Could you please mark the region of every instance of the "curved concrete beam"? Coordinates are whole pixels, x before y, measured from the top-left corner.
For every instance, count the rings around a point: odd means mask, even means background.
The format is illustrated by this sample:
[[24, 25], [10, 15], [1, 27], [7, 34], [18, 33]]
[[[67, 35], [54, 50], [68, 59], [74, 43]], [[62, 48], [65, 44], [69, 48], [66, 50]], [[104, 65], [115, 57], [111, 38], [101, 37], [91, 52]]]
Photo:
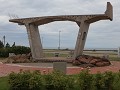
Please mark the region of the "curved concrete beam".
[[84, 19], [82, 18], [86, 19], [84, 21], [88, 22], [86, 23], [91, 23], [95, 22], [99, 20], [103, 20], [108, 19], [112, 20], [113, 18], [113, 14], [112, 16], [113, 12], [112, 14], [113, 10], [112, 12], [112, 6], [109, 1], [108, 3], [107, 1], [107, 8], [104, 14], [98, 14], [84, 15], [69, 15], [55, 16], [51, 16], [37, 17], [26, 18], [18, 19], [11, 19], [8, 21], [16, 23], [23, 25], [33, 23], [36, 25], [40, 25], [45, 24], [56, 21], [67, 21], [80, 22]]

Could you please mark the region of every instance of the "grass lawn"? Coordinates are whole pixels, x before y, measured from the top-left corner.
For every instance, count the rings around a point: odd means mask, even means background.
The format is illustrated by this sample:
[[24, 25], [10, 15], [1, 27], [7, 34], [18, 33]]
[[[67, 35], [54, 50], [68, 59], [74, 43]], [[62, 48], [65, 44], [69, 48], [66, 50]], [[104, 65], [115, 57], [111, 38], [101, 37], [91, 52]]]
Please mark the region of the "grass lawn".
[[0, 62], [4, 62], [5, 60], [5, 58], [1, 58], [0, 56]]
[[[120, 61], [120, 57], [118, 57], [117, 52], [111, 51], [83, 51], [83, 54], [93, 56], [102, 57], [106, 54], [109, 55], [109, 60], [112, 61]], [[61, 57], [67, 58], [67, 56], [70, 56], [70, 51], [72, 50], [44, 50], [44, 56], [47, 57], [55, 57], [55, 52], [61, 53], [59, 55], [59, 57]]]
[[8, 77], [0, 77], [0, 90], [9, 90]]
[[[117, 52], [113, 51], [83, 51], [84, 56], [85, 55], [88, 55], [93, 56], [102, 57], [106, 54], [109, 55], [109, 60], [112, 61], [120, 61], [120, 57], [118, 57]], [[60, 49], [62, 50], [52, 49], [45, 49], [44, 52], [44, 56], [47, 57], [55, 57], [55, 53], [59, 53], [59, 57], [61, 57], [68, 58], [66, 57], [71, 56], [71, 54], [70, 54], [72, 50], [68, 50]], [[5, 60], [5, 58], [0, 58], [0, 62], [4, 62]]]
[[109, 57], [109, 60], [112, 61], [120, 61], [120, 57]]

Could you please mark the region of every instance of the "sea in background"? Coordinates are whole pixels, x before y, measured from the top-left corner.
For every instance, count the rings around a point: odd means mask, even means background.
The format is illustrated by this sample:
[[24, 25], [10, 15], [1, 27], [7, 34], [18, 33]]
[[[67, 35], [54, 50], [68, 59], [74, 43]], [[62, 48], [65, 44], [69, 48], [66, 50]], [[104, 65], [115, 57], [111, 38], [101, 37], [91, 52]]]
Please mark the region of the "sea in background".
[[[118, 48], [84, 48], [84, 50], [118, 50]], [[74, 50], [74, 48], [72, 47], [60, 47], [60, 49], [67, 49]], [[43, 47], [43, 49], [58, 49], [58, 47]]]

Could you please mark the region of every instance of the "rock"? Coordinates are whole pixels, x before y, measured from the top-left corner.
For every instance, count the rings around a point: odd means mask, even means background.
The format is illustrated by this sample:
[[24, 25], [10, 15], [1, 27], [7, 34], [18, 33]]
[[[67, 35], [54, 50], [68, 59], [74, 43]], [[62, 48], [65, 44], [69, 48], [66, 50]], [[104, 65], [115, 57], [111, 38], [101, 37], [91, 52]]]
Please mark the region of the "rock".
[[96, 67], [107, 66], [111, 64], [109, 60], [105, 58], [103, 58], [92, 56], [85, 55], [82, 55], [78, 56], [74, 61], [73, 59], [73, 64], [78, 66], [85, 67], [89, 67], [87, 66], [91, 67], [95, 67], [96, 65]]
[[96, 65], [98, 67], [104, 66], [104, 63], [102, 62], [97, 62]]
[[81, 65], [82, 63], [77, 60], [74, 60], [73, 63], [73, 65]]
[[26, 54], [22, 54], [19, 59], [24, 60], [24, 59], [28, 59], [28, 58]]
[[30, 53], [26, 55], [29, 60], [32, 56], [32, 54]]
[[100, 67], [103, 66], [107, 66], [111, 64], [108, 62], [98, 62], [97, 61], [96, 66]]
[[91, 64], [82, 64], [78, 66], [86, 68], [89, 67], [95, 67], [95, 65]]
[[14, 60], [10, 58], [6, 58], [5, 60], [6, 61], [2, 63], [12, 63]]
[[24, 63], [31, 62], [30, 57], [32, 56], [29, 54], [25, 55], [27, 54], [21, 54], [23, 55], [19, 54], [11, 57], [8, 57], [6, 63]]
[[81, 58], [79, 61], [84, 64], [89, 64], [90, 60], [85, 58]]
[[111, 63], [109, 62], [103, 62], [105, 66], [109, 66]]
[[16, 60], [17, 60], [22, 56], [19, 54], [13, 57], [11, 57], [11, 59]]
[[90, 63], [95, 65], [98, 60], [96, 59], [92, 59], [90, 62]]

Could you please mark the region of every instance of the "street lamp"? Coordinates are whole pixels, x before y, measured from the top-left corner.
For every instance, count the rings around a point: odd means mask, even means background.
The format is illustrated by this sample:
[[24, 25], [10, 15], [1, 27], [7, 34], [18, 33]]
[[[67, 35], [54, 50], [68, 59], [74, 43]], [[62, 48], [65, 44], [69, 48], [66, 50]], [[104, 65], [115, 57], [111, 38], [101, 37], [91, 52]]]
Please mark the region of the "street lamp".
[[3, 42], [5, 48], [5, 36], [3, 36]]
[[42, 48], [43, 46], [43, 37], [41, 37], [41, 38]]
[[60, 32], [62, 31], [59, 31], [59, 45], [58, 49], [60, 49]]

